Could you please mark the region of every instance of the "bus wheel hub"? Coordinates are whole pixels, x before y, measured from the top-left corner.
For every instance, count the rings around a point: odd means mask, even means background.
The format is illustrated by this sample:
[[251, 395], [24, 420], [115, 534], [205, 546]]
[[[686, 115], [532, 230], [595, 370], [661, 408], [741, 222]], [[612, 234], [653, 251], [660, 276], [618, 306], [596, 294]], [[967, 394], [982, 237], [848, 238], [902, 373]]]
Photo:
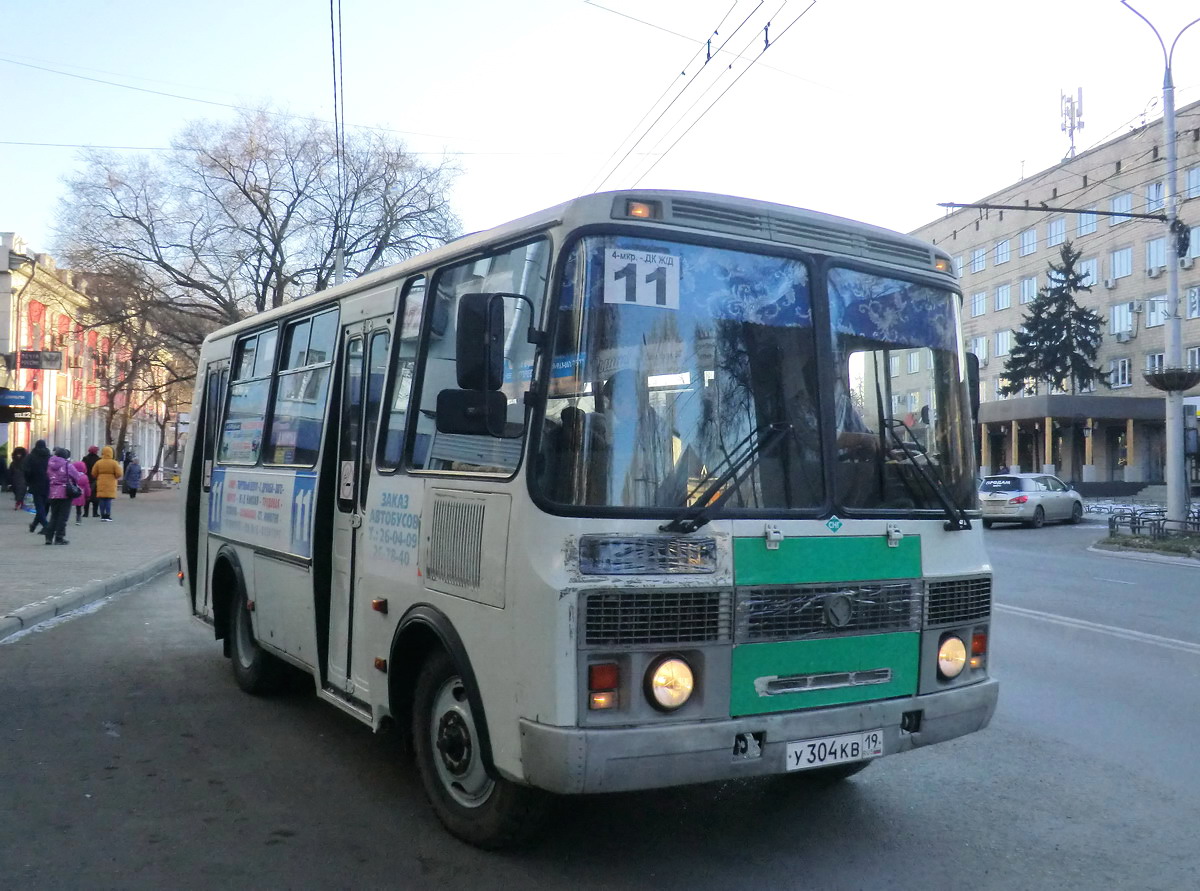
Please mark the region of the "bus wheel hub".
[[472, 744], [469, 729], [461, 715], [456, 712], [451, 712], [442, 716], [439, 722], [436, 744], [446, 768], [458, 777], [466, 773], [470, 765], [472, 756]]

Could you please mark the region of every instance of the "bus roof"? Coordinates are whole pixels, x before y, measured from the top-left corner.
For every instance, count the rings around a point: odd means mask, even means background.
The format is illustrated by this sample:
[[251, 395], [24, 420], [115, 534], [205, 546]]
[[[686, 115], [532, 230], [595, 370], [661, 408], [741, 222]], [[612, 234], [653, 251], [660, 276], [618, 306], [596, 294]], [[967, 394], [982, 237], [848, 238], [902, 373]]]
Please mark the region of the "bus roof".
[[460, 236], [444, 245], [339, 285], [301, 298], [220, 329], [207, 337], [205, 343], [264, 325], [301, 309], [310, 309], [444, 263], [459, 256], [466, 257], [496, 243], [502, 243], [561, 224], [572, 226], [606, 220], [640, 223], [620, 210], [629, 200], [656, 204], [660, 215], [647, 222], [783, 243], [829, 254], [887, 263], [934, 273], [937, 260], [950, 267], [950, 254], [919, 239], [877, 226], [825, 213], [771, 202], [712, 193], [674, 190], [623, 190], [582, 196], [497, 226]]

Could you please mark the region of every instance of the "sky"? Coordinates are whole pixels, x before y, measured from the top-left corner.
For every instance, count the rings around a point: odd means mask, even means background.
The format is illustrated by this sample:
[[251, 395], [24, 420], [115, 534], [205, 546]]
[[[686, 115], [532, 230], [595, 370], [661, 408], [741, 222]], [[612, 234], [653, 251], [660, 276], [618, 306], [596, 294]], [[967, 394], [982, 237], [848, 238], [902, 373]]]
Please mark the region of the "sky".
[[[1083, 90], [1083, 129], [1075, 137], [1081, 151], [1161, 115], [1163, 52], [1149, 27], [1114, 0], [538, 0], [333, 0], [341, 5], [345, 123], [390, 130], [430, 163], [449, 156], [460, 169], [450, 200], [466, 231], [483, 229], [594, 190], [638, 186], [728, 193], [809, 208], [908, 232], [943, 215], [939, 202], [971, 202], [1060, 162], [1071, 145], [1061, 129], [1061, 94]], [[163, 148], [192, 120], [232, 120], [238, 108], [270, 107], [279, 112], [333, 121], [330, 0], [41, 0], [36, 4], [0, 0], [6, 39], [0, 47], [0, 79], [7, 102], [0, 134], [0, 231], [16, 231], [33, 251], [54, 252], [63, 178], [80, 168], [81, 146], [118, 147], [128, 155], [147, 155]], [[1199, 24], [1181, 36], [1173, 60], [1177, 107], [1200, 98]], [[1170, 43], [1200, 6], [1181, 0], [1133, 0]]]

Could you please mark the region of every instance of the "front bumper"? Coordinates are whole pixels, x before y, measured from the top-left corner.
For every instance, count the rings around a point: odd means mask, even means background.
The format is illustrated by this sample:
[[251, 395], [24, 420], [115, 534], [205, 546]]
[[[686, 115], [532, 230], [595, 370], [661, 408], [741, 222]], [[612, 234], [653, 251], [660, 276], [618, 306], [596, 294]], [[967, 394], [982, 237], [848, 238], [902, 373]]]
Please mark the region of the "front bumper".
[[[787, 742], [874, 729], [884, 731], [884, 756], [947, 740], [985, 728], [991, 720], [998, 698], [998, 681], [991, 679], [933, 694], [823, 709], [705, 722], [608, 729], [559, 728], [523, 719], [520, 723], [522, 759], [527, 784], [561, 794], [627, 791], [783, 773]], [[763, 741], [759, 757], [735, 756], [735, 742], [739, 734], [758, 733]], [[903, 713], [921, 711], [920, 729], [915, 732], [901, 731]]]

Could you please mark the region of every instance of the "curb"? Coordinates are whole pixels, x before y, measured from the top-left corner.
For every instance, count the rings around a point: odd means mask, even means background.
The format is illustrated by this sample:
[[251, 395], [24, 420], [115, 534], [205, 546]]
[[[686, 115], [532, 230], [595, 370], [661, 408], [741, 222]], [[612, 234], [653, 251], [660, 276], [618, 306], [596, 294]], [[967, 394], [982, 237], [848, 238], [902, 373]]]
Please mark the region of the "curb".
[[177, 562], [177, 552], [169, 551], [152, 558], [142, 567], [124, 572], [106, 579], [97, 579], [16, 609], [0, 617], [0, 640], [50, 619], [155, 578], [171, 569]]
[[1115, 549], [1099, 547], [1092, 545], [1087, 550], [1096, 554], [1145, 562], [1200, 568], [1200, 561], [1184, 557], [1177, 557], [1140, 551], [1135, 549]]

